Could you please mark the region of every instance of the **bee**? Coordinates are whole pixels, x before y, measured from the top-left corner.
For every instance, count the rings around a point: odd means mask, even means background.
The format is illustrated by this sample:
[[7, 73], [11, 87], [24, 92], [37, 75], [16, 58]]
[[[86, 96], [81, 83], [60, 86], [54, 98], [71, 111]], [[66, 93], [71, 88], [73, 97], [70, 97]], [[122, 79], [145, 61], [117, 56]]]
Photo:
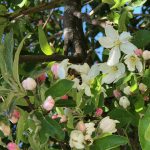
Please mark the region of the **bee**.
[[79, 79], [79, 85], [83, 84], [82, 83], [82, 78], [80, 74], [81, 73], [78, 73], [75, 69], [69, 68], [68, 70], [68, 74], [72, 80], [75, 78]]

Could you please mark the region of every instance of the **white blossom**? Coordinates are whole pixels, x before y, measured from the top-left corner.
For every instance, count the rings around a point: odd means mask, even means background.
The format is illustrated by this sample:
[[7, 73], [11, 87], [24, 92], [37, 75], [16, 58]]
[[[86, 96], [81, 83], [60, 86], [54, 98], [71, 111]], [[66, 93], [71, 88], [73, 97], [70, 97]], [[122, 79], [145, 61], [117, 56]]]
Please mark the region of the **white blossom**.
[[130, 107], [130, 102], [126, 96], [122, 96], [119, 101], [119, 105], [126, 109], [129, 105]]
[[73, 130], [70, 135], [70, 139], [69, 144], [71, 148], [82, 149], [84, 149], [84, 142], [85, 142], [83, 133], [81, 131], [77, 130]]
[[130, 42], [129, 41], [131, 38], [131, 36], [129, 32], [124, 32], [119, 35], [118, 33], [119, 32], [115, 30], [112, 26], [108, 25], [105, 27], [105, 31], [106, 37], [101, 37], [99, 40], [100, 44], [104, 47], [107, 48], [111, 48], [111, 49], [107, 63], [110, 66], [117, 65], [115, 64], [119, 63], [119, 60], [121, 56], [121, 51], [126, 54], [132, 54], [135, 52], [133, 51], [137, 49], [137, 47]]
[[134, 54], [129, 54], [125, 56], [125, 63], [127, 66], [129, 71], [135, 71], [136, 68], [138, 71], [138, 72], [142, 72], [143, 68], [142, 61], [141, 63], [140, 58], [136, 57], [138, 56]]
[[92, 122], [88, 123], [85, 123], [86, 130], [86, 134], [91, 136], [94, 131], [95, 131], [95, 126], [94, 128], [95, 124]]
[[106, 63], [102, 63], [104, 64], [100, 64], [100, 71], [102, 71], [104, 75], [104, 77], [102, 79], [102, 84], [104, 83], [109, 84], [113, 82], [119, 80], [117, 79], [121, 79], [119, 78], [122, 77], [122, 76], [125, 72], [125, 65], [123, 63], [119, 63], [113, 66], [106, 65], [108, 64]]
[[[88, 71], [85, 75], [85, 73], [81, 73], [82, 83], [83, 84], [79, 84], [79, 79], [75, 78], [74, 80], [73, 78], [74, 84], [73, 88], [77, 88], [80, 92], [80, 90], [84, 90], [86, 95], [89, 96], [93, 95], [91, 94], [90, 85], [92, 80], [98, 75], [99, 75], [100, 69], [99, 70], [99, 66], [98, 64], [94, 64]], [[82, 66], [84, 68], [85, 65], [80, 65], [79, 67], [81, 71], [82, 69], [81, 70]]]
[[104, 118], [100, 121], [99, 125], [99, 129], [100, 129], [102, 133], [115, 133], [117, 131], [116, 127], [116, 123], [120, 123], [119, 122], [118, 120], [109, 119], [111, 118], [108, 116]]

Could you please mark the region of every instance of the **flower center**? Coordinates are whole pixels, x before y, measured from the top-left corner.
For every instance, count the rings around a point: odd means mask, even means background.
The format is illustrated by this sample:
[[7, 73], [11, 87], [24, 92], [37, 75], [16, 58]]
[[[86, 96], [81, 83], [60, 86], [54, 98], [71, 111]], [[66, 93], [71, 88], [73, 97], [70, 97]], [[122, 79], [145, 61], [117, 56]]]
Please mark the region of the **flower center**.
[[131, 62], [134, 62], [132, 63], [136, 62], [136, 57], [135, 56], [131, 56], [130, 58]]
[[121, 43], [118, 39], [115, 43], [116, 46], [119, 46]]
[[118, 67], [116, 66], [112, 66], [111, 68], [112, 72], [116, 72], [118, 69]]

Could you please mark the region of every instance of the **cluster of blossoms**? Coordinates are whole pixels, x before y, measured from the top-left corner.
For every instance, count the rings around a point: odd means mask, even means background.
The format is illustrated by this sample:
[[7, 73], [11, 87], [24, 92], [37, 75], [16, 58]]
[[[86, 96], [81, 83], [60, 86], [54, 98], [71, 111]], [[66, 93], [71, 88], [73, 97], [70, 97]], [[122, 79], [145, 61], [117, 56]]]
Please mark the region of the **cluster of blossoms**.
[[[124, 32], [119, 35], [117, 31], [111, 26], [107, 25], [105, 28], [106, 37], [102, 37], [99, 41], [101, 45], [105, 48], [110, 49], [109, 57], [107, 62], [103, 63], [96, 63], [90, 67], [87, 63], [77, 65], [69, 63], [68, 58], [59, 63], [54, 63], [51, 68], [51, 71], [55, 80], [60, 79], [65, 79], [72, 80], [74, 83], [73, 88], [77, 90], [77, 92], [83, 91], [87, 97], [92, 97], [94, 96], [91, 89], [91, 86], [94, 80], [97, 76], [101, 75], [101, 86], [102, 84], [101, 90], [105, 98], [106, 93], [106, 89], [104, 89], [105, 85], [115, 83], [120, 79], [126, 76], [126, 71], [133, 72], [137, 72], [140, 74], [142, 74], [144, 67], [143, 62], [150, 59], [150, 52], [146, 50], [144, 51], [138, 48], [130, 42], [131, 36], [129, 32]], [[101, 121], [94, 120], [93, 122], [84, 123], [83, 121], [79, 121], [76, 125], [75, 129], [71, 131], [70, 136], [69, 144], [71, 148], [82, 149], [86, 148], [86, 146], [92, 145], [95, 136], [100, 136], [106, 133], [111, 134], [117, 132], [116, 125], [120, 121], [111, 119], [108, 115], [102, 119], [101, 115], [103, 114], [103, 108], [97, 108], [95, 112], [94, 117], [101, 118]], [[134, 94], [132, 90], [131, 91], [131, 86], [126, 84], [124, 88], [124, 84], [121, 89], [116, 89], [113, 91], [113, 95], [118, 101], [118, 105], [127, 110], [130, 105], [130, 101], [128, 97]], [[56, 100], [50, 95], [45, 98], [43, 102], [40, 106], [43, 110], [47, 112], [47, 113], [52, 112], [51, 118], [54, 119], [60, 118], [60, 123], [67, 122], [67, 113], [65, 114], [58, 113], [58, 114], [54, 113], [55, 103]], [[42, 83], [46, 80], [47, 74], [43, 74], [35, 80], [33, 78], [29, 77], [22, 81], [22, 87], [28, 91], [35, 91], [37, 87], [38, 83]], [[18, 109], [14, 109], [9, 117], [9, 119], [13, 124], [17, 123], [20, 117], [20, 113]], [[141, 82], [138, 88], [143, 96], [145, 101], [149, 101], [149, 97], [145, 94], [149, 88], [145, 84]], [[0, 129], [5, 136], [9, 136], [10, 132], [10, 127], [1, 122], [0, 125]], [[14, 143], [12, 142], [7, 145], [8, 150], [17, 150], [20, 148]], [[68, 100], [68, 95], [65, 95], [59, 98], [63, 100]], [[69, 71], [70, 69], [76, 72], [78, 72], [74, 74], [70, 74]], [[121, 53], [125, 54], [122, 57]]]
[[69, 143], [71, 148], [82, 149], [83, 149], [88, 145], [92, 145], [93, 141], [92, 135], [93, 136], [99, 134], [97, 135], [101, 135], [106, 133], [110, 133], [111, 134], [116, 132], [117, 131], [116, 127], [116, 123], [119, 123], [119, 121], [111, 119], [110, 118], [108, 115], [107, 117], [103, 118], [98, 124], [96, 129], [95, 125], [96, 127], [95, 123], [91, 122], [87, 123], [82, 122], [84, 121], [79, 121], [76, 126], [76, 130], [71, 131], [70, 138], [70, 139]]

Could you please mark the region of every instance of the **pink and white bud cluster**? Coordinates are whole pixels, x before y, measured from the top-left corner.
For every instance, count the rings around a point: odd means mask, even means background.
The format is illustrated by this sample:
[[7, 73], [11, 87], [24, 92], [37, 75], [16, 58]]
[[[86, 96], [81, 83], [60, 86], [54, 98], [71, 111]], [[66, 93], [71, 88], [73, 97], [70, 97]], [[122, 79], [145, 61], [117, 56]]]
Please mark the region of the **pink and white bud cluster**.
[[13, 112], [12, 112], [9, 120], [14, 124], [16, 124], [18, 121], [20, 117], [20, 112], [16, 109], [14, 109]]
[[44, 102], [42, 106], [46, 111], [51, 111], [53, 108], [55, 104], [55, 103], [54, 99], [50, 96], [48, 96]]
[[32, 78], [29, 77], [27, 78], [24, 80], [23, 79], [22, 85], [25, 90], [31, 90], [31, 91], [35, 89], [37, 85], [35, 80]]
[[10, 150], [19, 150], [19, 148], [17, 144], [12, 142], [9, 142], [7, 145], [7, 149]]

